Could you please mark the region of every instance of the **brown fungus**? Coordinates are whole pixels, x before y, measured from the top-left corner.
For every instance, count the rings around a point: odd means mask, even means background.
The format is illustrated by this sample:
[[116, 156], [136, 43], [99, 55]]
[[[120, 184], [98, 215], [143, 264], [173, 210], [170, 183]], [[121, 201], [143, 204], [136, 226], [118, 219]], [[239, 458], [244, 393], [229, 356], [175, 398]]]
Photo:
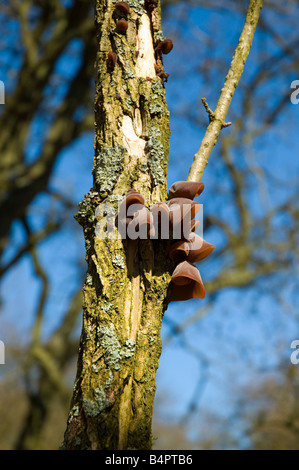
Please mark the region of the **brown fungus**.
[[119, 2], [115, 4], [115, 9], [126, 15], [128, 15], [130, 12], [130, 7], [128, 3], [126, 2]]
[[132, 189], [130, 189], [127, 193], [125, 197], [122, 202], [120, 207], [126, 207], [126, 210], [130, 205], [135, 204], [139, 204], [144, 205], [145, 201], [144, 197], [138, 192], [136, 190]]
[[195, 199], [193, 198], [198, 196], [203, 192], [204, 188], [204, 184], [205, 183], [189, 181], [191, 182], [181, 181], [177, 181], [170, 187], [169, 192], [169, 199], [180, 197], [191, 199]]
[[172, 275], [172, 279], [170, 289], [170, 301], [181, 301], [188, 300], [192, 298], [205, 298], [205, 290], [200, 274], [198, 270], [194, 265], [187, 261], [183, 261], [178, 264], [174, 271]]
[[167, 204], [163, 202], [158, 202], [152, 206], [151, 211], [155, 219], [157, 219], [157, 223], [159, 223], [160, 224], [163, 219], [168, 222], [169, 222], [170, 216], [170, 210]]
[[160, 65], [154, 64], [155, 72], [156, 70], [156, 75], [164, 81], [167, 82], [168, 79], [170, 75], [169, 73], [166, 73], [162, 65]]
[[159, 42], [159, 43], [155, 49], [156, 52], [160, 52], [165, 55], [169, 53], [170, 53], [173, 48], [173, 43], [171, 39], [164, 39], [163, 41]]
[[189, 243], [184, 240], [180, 240], [176, 242], [170, 247], [169, 254], [169, 258], [176, 262], [180, 262], [188, 259], [189, 251]]
[[199, 225], [199, 220], [193, 219], [192, 219], [190, 225], [190, 232], [195, 232], [197, 229]]
[[188, 198], [178, 197], [179, 198], [174, 198], [167, 202], [167, 204], [170, 210], [170, 220], [173, 227], [177, 225], [182, 223], [183, 219], [188, 217], [190, 220], [194, 219], [195, 215], [199, 212], [200, 208], [200, 204]]
[[[143, 196], [139, 193], [133, 189], [130, 189], [125, 196], [121, 203], [119, 208], [118, 219], [118, 223], [120, 231], [122, 238], [126, 238], [127, 232], [127, 227], [129, 223], [133, 220], [135, 212], [142, 209], [144, 206], [145, 200]], [[132, 211], [129, 210], [132, 205]]]
[[191, 263], [197, 262], [207, 257], [215, 248], [215, 246], [207, 242], [202, 238], [198, 235], [194, 233], [191, 233], [189, 239], [188, 238], [189, 253], [187, 258]]
[[145, 239], [149, 236], [154, 236], [154, 232], [153, 219], [151, 212], [144, 206], [138, 210], [134, 212], [132, 220], [128, 223], [128, 236], [130, 239], [134, 239], [138, 238]]
[[118, 62], [118, 56], [115, 52], [111, 51], [108, 54], [107, 60], [108, 62], [108, 66], [111, 71], [113, 71], [117, 62]]
[[128, 23], [125, 19], [122, 19], [118, 20], [115, 27], [116, 27], [117, 32], [124, 34], [125, 34], [128, 28]]

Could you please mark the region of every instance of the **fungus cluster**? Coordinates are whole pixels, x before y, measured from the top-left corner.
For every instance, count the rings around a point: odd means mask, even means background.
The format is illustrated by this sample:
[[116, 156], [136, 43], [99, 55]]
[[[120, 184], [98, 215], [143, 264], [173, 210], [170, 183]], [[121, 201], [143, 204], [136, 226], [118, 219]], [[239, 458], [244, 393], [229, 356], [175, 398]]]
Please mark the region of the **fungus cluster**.
[[145, 199], [141, 194], [133, 189], [129, 190], [120, 206], [118, 226], [122, 237], [134, 240], [159, 237], [164, 238], [162, 233], [164, 220], [171, 232], [174, 241], [169, 250], [168, 256], [176, 265], [171, 278], [170, 295], [170, 301], [181, 301], [193, 298], [204, 298], [205, 290], [200, 273], [194, 263], [203, 260], [216, 248], [195, 233], [199, 222], [194, 218], [200, 209], [200, 204], [193, 199], [200, 195], [204, 189], [204, 183], [178, 181], [172, 185], [169, 191], [169, 200], [165, 202], [158, 202], [150, 210], [145, 207]]
[[120, 206], [119, 213], [119, 227], [121, 234], [125, 239], [127, 237], [131, 240], [136, 240], [139, 238], [146, 238], [153, 235], [153, 221], [151, 212], [144, 206], [145, 200], [141, 194], [133, 189], [130, 188]]
[[[169, 251], [169, 257], [177, 264], [172, 275], [170, 295], [170, 301], [180, 301], [187, 300], [191, 298], [204, 298], [205, 294], [205, 290], [200, 273], [194, 263], [199, 261], [205, 258], [213, 251], [215, 247], [204, 240], [194, 232], [197, 227], [197, 222], [194, 218], [199, 209], [200, 205], [192, 200], [203, 192], [204, 188], [204, 183], [178, 181], [172, 185], [169, 191], [169, 198], [168, 205], [176, 205], [177, 208], [183, 206], [189, 208], [190, 216], [190, 224], [186, 233], [181, 231], [181, 239], [173, 243]], [[184, 215], [181, 213], [181, 221], [177, 215], [176, 223], [182, 224]]]
[[126, 2], [119, 2], [115, 4], [115, 10], [122, 16], [116, 23], [116, 28], [117, 32], [124, 34], [125, 34], [128, 28], [128, 24], [127, 17], [130, 13], [130, 7], [128, 3]]
[[[114, 6], [115, 28], [116, 32], [122, 34], [126, 34], [128, 27], [128, 16], [131, 11], [130, 5], [126, 2], [117, 2]], [[168, 54], [173, 48], [173, 44], [172, 40], [167, 38], [159, 41], [155, 48], [156, 58], [161, 61], [161, 54]], [[108, 54], [107, 59], [108, 68], [112, 73], [118, 61], [118, 54], [111, 50]], [[163, 81], [167, 81], [170, 74], [165, 72], [162, 64], [155, 64], [155, 69], [157, 76], [161, 78]], [[158, 4], [158, 0], [145, 0], [144, 7], [147, 11], [147, 12], [151, 14]], [[136, 51], [136, 58], [138, 55], [138, 51]]]

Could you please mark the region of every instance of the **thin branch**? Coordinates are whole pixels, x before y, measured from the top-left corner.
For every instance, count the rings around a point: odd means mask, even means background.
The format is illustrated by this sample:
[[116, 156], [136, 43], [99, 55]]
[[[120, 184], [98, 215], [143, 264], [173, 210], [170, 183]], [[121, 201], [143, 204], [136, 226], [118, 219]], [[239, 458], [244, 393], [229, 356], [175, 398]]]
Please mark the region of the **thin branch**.
[[[38, 304], [36, 313], [35, 318], [35, 323], [33, 327], [32, 334], [32, 343], [33, 347], [37, 347], [40, 341], [40, 336], [43, 317], [44, 309], [45, 304], [48, 296], [49, 286], [49, 281], [47, 275], [42, 266], [39, 260], [35, 244], [33, 245], [29, 249], [36, 274], [40, 279], [42, 283], [42, 291], [40, 299]], [[28, 239], [32, 238], [31, 230], [27, 221], [25, 217], [23, 217], [22, 220], [23, 225], [27, 234]]]
[[200, 181], [204, 170], [207, 164], [211, 152], [216, 142], [221, 129], [226, 125], [225, 120], [231, 101], [244, 69], [244, 66], [250, 50], [255, 30], [260, 16], [260, 12], [263, 4], [263, 0], [250, 0], [243, 29], [236, 49], [223, 87], [214, 114], [212, 111], [213, 117], [208, 126], [204, 137], [198, 151], [194, 156], [194, 160], [191, 166], [187, 181]]
[[23, 256], [25, 254], [29, 252], [41, 242], [45, 239], [51, 234], [57, 231], [61, 226], [61, 222], [49, 221], [45, 227], [41, 231], [34, 233], [30, 233], [30, 236], [27, 237], [26, 243], [16, 254], [6, 265], [0, 267], [0, 278], [20, 260]]

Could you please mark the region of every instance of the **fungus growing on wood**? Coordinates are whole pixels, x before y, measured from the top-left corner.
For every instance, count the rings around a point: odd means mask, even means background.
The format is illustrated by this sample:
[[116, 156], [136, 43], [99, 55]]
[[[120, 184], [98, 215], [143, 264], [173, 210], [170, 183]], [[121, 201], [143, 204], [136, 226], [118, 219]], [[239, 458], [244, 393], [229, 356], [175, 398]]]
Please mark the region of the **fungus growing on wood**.
[[198, 196], [203, 192], [204, 188], [204, 183], [199, 182], [195, 182], [177, 181], [170, 187], [169, 192], [169, 197], [170, 201], [171, 199], [180, 197], [184, 198], [193, 199]]
[[189, 240], [181, 240], [174, 243], [171, 247], [169, 251], [169, 256], [172, 260], [176, 261], [184, 259], [192, 263], [200, 261], [207, 257], [215, 248], [215, 246], [207, 242], [202, 238], [198, 235], [194, 233], [190, 233]]
[[205, 258], [216, 248], [194, 232], [198, 226], [200, 221], [193, 219], [200, 208], [200, 204], [194, 201], [193, 198], [201, 194], [204, 188], [204, 183], [178, 181], [172, 185], [169, 191], [169, 200], [167, 204], [170, 210], [170, 220], [172, 224], [173, 232], [173, 239], [180, 238], [180, 240], [172, 244], [168, 254], [170, 259], [174, 261], [177, 265], [173, 273], [170, 288], [170, 301], [176, 301], [187, 300], [193, 298], [203, 298], [205, 295], [205, 291], [201, 277], [197, 267], [193, 263], [200, 261]]
[[151, 210], [154, 216], [155, 214], [160, 222], [161, 218], [163, 218], [164, 214], [169, 220], [170, 215], [170, 211], [168, 206], [167, 203], [162, 202], [158, 202], [152, 206]]
[[189, 238], [188, 241], [189, 252], [187, 260], [193, 263], [200, 261], [207, 257], [215, 248], [215, 246], [209, 243], [202, 238], [198, 235], [194, 233], [191, 233]]
[[160, 238], [161, 239], [169, 239], [170, 232], [169, 227], [170, 229], [170, 212], [169, 208], [167, 204], [163, 202], [158, 202], [152, 206], [151, 211], [153, 218], [154, 233], [153, 237], [156, 239]]
[[160, 65], [154, 64], [154, 66], [157, 76], [161, 78], [163, 81], [167, 82], [168, 79], [170, 75], [169, 73], [166, 73], [162, 65]]
[[169, 53], [173, 48], [173, 43], [171, 39], [164, 39], [163, 41], [159, 42], [159, 43], [155, 49], [155, 52], [160, 52], [165, 55]]
[[117, 32], [122, 33], [122, 34], [126, 33], [126, 32], [128, 28], [128, 23], [125, 19], [122, 19], [118, 20], [115, 27], [116, 27]]
[[126, 201], [129, 205], [136, 201], [141, 202], [139, 203], [144, 204], [145, 200], [143, 196], [137, 191], [133, 189], [130, 189], [127, 193], [126, 197]]
[[190, 228], [190, 232], [195, 232], [197, 229], [199, 225], [199, 220], [193, 219], [192, 221], [191, 219]]
[[189, 244], [186, 240], [181, 240], [176, 242], [170, 247], [169, 254], [170, 259], [171, 259], [176, 262], [180, 262], [188, 259], [189, 251]]
[[166, 202], [157, 202], [150, 210], [145, 207], [145, 199], [140, 193], [133, 189], [129, 190], [121, 203], [118, 216], [119, 220], [119, 230], [123, 238], [129, 238], [129, 256], [132, 264], [138, 245], [138, 240], [150, 238], [168, 239], [171, 226], [173, 239], [179, 239], [169, 249], [168, 256], [176, 265], [172, 275], [170, 287], [170, 301], [182, 301], [194, 298], [205, 298], [205, 289], [199, 271], [193, 263], [203, 260], [216, 248], [194, 232], [199, 224], [194, 218], [200, 209], [200, 204], [192, 200], [204, 190], [203, 183], [178, 181], [172, 185], [169, 192], [170, 200]]
[[[130, 189], [121, 203], [119, 208], [118, 219], [118, 225], [122, 238], [126, 238], [127, 234], [127, 228], [128, 224], [132, 221], [134, 217], [134, 213], [138, 211], [143, 209], [145, 201], [144, 197], [140, 193], [133, 189]], [[129, 210], [130, 206], [133, 206], [133, 210], [132, 215], [129, 215]]]
[[130, 240], [139, 239], [145, 239], [149, 236], [153, 236], [154, 234], [153, 218], [151, 212], [147, 208], [143, 206], [142, 208], [137, 211], [134, 211], [132, 218], [130, 212], [129, 217], [131, 219], [127, 225], [128, 236]]
[[189, 218], [189, 220], [194, 219], [195, 215], [199, 212], [200, 208], [200, 204], [190, 199], [179, 197], [177, 198], [174, 198], [167, 202], [167, 204], [170, 210], [170, 220], [172, 227], [182, 223], [183, 219]]
[[119, 11], [125, 15], [128, 15], [130, 12], [130, 7], [128, 3], [126, 2], [119, 2], [115, 4], [115, 9]]
[[113, 71], [118, 60], [118, 56], [115, 52], [111, 51], [108, 54], [108, 59], [107, 57], [108, 65], [110, 70]]
[[178, 264], [174, 271], [172, 275], [171, 286], [170, 301], [180, 301], [187, 300], [193, 298], [205, 298], [205, 290], [200, 274], [198, 270], [194, 265], [187, 261], [183, 261]]

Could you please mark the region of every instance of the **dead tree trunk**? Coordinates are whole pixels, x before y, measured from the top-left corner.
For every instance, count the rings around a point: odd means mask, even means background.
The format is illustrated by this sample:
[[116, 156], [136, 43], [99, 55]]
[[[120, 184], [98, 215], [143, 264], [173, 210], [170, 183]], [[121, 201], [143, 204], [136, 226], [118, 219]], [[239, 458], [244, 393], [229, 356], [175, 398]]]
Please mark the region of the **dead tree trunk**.
[[140, 240], [136, 250], [131, 250], [127, 240], [100, 238], [95, 235], [96, 223], [100, 224], [104, 214], [100, 215], [104, 203], [116, 209], [118, 202], [131, 187], [137, 190], [145, 197], [147, 207], [158, 201], [165, 201], [167, 194], [166, 180], [169, 145], [169, 113], [167, 108], [163, 78], [157, 75], [162, 69], [161, 51], [155, 51], [157, 44], [163, 39], [160, 23], [160, 5], [155, 6], [155, 2], [147, 2], [147, 11], [142, 0], [129, 0], [130, 13], [116, 9], [113, 0], [96, 0], [96, 28], [98, 47], [96, 63], [95, 132], [95, 152], [93, 172], [93, 187], [81, 203], [77, 219], [83, 227], [86, 247], [87, 274], [84, 289], [84, 314], [77, 374], [64, 444], [65, 449], [150, 449], [152, 445], [151, 428], [153, 404], [155, 392], [155, 378], [161, 351], [160, 331], [163, 314], [167, 306], [167, 290], [170, 279], [170, 262], [165, 254], [167, 241]]

